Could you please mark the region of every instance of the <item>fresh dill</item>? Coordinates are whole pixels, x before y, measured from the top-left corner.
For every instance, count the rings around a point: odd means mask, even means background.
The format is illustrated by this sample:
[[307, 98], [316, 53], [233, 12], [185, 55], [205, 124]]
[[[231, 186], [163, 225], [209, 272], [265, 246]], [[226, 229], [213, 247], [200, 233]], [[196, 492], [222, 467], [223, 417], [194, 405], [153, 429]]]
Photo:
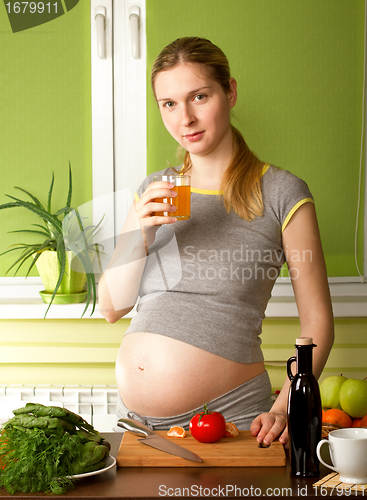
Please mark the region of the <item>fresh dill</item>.
[[[26, 410], [4, 424], [4, 427], [0, 435], [0, 487], [5, 487], [9, 493], [21, 492], [26, 493], [40, 492], [60, 494], [64, 493], [75, 486], [75, 479], [71, 476], [103, 468], [109, 452], [108, 445], [92, 426], [85, 430], [85, 421], [82, 422], [84, 429], [77, 429], [74, 423], [65, 428], [65, 421], [61, 424], [57, 417], [45, 416], [40, 418], [36, 416], [36, 410], [32, 409], [34, 418], [29, 413], [26, 405]], [[45, 408], [53, 408], [38, 406], [37, 411], [46, 412]], [[76, 414], [67, 415], [67, 419], [76, 418]]]

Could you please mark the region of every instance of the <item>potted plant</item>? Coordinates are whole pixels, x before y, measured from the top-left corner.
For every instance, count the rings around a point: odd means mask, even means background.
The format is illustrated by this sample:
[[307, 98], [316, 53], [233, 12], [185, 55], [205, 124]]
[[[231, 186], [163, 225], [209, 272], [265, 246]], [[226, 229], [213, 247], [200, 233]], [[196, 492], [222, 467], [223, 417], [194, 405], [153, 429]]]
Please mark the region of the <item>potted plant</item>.
[[43, 224], [32, 224], [36, 229], [25, 229], [10, 232], [31, 234], [42, 238], [41, 243], [17, 243], [0, 255], [15, 251], [21, 251], [20, 255], [9, 268], [6, 274], [12, 269], [16, 267], [15, 276], [21, 266], [29, 259], [31, 259], [26, 278], [35, 265], [36, 266], [45, 288], [40, 294], [45, 302], [49, 304], [45, 314], [45, 317], [52, 303], [73, 303], [82, 302], [86, 299], [86, 305], [82, 315], [84, 315], [91, 301], [93, 305], [91, 316], [95, 310], [96, 300], [96, 286], [93, 268], [93, 261], [94, 255], [99, 254], [99, 245], [93, 242], [102, 220], [96, 225], [84, 226], [83, 219], [77, 209], [71, 208], [72, 190], [72, 170], [69, 162], [69, 187], [65, 206], [55, 212], [52, 211], [51, 205], [54, 182], [54, 174], [52, 174], [51, 184], [48, 192], [47, 205], [43, 205], [39, 199], [27, 191], [19, 187], [14, 187], [27, 195], [31, 201], [27, 201], [6, 194], [13, 201], [0, 205], [0, 210], [11, 208], [25, 208], [41, 218]]

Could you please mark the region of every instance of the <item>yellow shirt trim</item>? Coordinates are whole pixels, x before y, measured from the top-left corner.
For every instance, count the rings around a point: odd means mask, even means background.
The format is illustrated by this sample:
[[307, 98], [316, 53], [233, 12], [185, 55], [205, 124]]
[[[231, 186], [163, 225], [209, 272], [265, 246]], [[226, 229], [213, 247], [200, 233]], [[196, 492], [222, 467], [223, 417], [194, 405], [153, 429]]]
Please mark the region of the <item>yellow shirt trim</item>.
[[[209, 195], [219, 195], [223, 194], [223, 191], [217, 190], [210, 190], [195, 188], [191, 187], [191, 192], [200, 194]], [[262, 176], [266, 173], [270, 166], [269, 164], [265, 164], [262, 170]], [[139, 202], [139, 198], [136, 192], [135, 194], [135, 200]], [[184, 167], [182, 166], [181, 170]], [[182, 175], [182, 173], [179, 174]]]
[[289, 222], [291, 218], [298, 209], [301, 206], [306, 203], [310, 202], [314, 204], [314, 200], [311, 198], [307, 198], [300, 200], [291, 210], [288, 214], [282, 226], [282, 232], [284, 231]]
[[[223, 191], [215, 190], [208, 190], [195, 188], [191, 187], [191, 192], [202, 194], [212, 195], [216, 195], [223, 194]], [[265, 164], [262, 170], [262, 176], [266, 173], [270, 166], [269, 164]]]
[[216, 190], [212, 190], [200, 189], [191, 187], [191, 192], [200, 194], [213, 195], [218, 195], [223, 193], [222, 191]]
[[265, 174], [270, 167], [270, 165], [268, 164], [264, 164], [262, 171], [262, 176]]

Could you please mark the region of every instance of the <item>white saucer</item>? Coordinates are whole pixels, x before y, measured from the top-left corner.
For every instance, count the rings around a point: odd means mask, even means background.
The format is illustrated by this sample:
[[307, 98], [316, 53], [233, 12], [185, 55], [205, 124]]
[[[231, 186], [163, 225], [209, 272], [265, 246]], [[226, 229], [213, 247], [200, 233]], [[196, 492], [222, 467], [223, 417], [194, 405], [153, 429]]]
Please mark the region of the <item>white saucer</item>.
[[116, 460], [113, 456], [109, 455], [106, 461], [106, 466], [103, 468], [98, 470], [70, 476], [70, 478], [77, 479], [79, 479], [99, 474], [103, 473], [112, 468], [116, 465]]

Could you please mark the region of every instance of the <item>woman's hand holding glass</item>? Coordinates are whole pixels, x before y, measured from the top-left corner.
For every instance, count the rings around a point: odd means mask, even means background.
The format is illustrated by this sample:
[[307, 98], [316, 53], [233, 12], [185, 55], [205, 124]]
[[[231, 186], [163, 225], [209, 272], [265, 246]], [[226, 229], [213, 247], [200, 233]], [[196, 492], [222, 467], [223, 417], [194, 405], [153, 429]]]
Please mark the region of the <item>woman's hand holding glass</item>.
[[[144, 268], [149, 246], [154, 242], [156, 230], [163, 224], [169, 224], [176, 221], [175, 217], [155, 216], [156, 211], [168, 211], [174, 213], [177, 208], [165, 203], [156, 203], [155, 198], [172, 198], [178, 195], [172, 190], [173, 184], [166, 182], [153, 182], [147, 188], [138, 201], [132, 206], [126, 219], [119, 239], [109, 264], [99, 282], [99, 308], [103, 315], [109, 322], [113, 323], [128, 313], [133, 307], [137, 300], [141, 278]], [[120, 287], [122, 282], [124, 286]]]
[[[177, 196], [177, 192], [173, 190], [174, 185], [175, 184], [163, 181], [156, 182], [152, 182], [141, 196], [139, 200], [135, 205], [136, 214], [145, 239], [146, 249], [154, 242], [156, 230], [163, 224], [173, 224], [177, 219], [173, 216], [177, 208], [169, 203], [159, 202], [157, 200], [173, 198]], [[158, 213], [165, 212], [172, 213], [172, 217], [156, 215], [157, 211]]]

